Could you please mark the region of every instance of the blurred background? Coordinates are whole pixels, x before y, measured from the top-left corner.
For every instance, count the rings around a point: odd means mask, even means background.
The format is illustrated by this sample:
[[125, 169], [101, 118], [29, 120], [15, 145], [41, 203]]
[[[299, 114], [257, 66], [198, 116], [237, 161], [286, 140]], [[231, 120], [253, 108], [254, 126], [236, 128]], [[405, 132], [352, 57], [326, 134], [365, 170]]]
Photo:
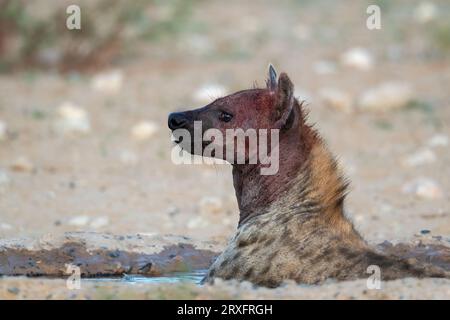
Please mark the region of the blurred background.
[[[166, 127], [167, 114], [172, 111], [203, 106], [214, 98], [258, 84], [264, 86], [268, 62], [273, 63], [279, 72], [286, 71], [295, 84], [297, 97], [307, 102], [310, 120], [326, 139], [352, 183], [346, 206], [349, 216], [364, 236], [371, 242], [412, 239], [415, 235], [450, 236], [450, 154], [449, 150], [450, 92], [450, 3], [446, 1], [328, 0], [281, 1], [149, 0], [124, 1], [102, 0], [77, 1], [23, 0], [0, 0], [0, 237], [32, 236], [78, 230], [87, 230], [117, 233], [178, 234], [225, 242], [236, 227], [238, 214], [229, 165], [174, 165], [171, 160], [170, 132]], [[66, 7], [76, 3], [81, 9], [81, 30], [68, 30]], [[369, 30], [366, 25], [368, 6], [375, 4], [381, 9], [381, 30]]]

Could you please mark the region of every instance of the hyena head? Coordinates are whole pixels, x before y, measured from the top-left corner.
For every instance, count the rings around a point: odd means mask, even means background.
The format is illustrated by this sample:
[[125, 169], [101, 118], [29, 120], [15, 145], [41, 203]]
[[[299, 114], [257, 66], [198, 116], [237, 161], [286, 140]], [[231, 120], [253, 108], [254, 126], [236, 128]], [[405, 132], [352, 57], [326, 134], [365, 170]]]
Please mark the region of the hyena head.
[[[293, 85], [286, 73], [281, 73], [278, 79], [274, 68], [270, 65], [266, 88], [257, 88], [240, 91], [224, 97], [219, 98], [204, 107], [187, 111], [171, 113], [168, 118], [168, 126], [172, 130], [175, 142], [190, 153], [213, 157], [230, 161], [229, 156], [230, 148], [233, 159], [237, 159], [240, 155], [245, 161], [249, 160], [250, 155], [256, 151], [259, 142], [264, 136], [269, 145], [264, 147], [268, 151], [272, 142], [271, 130], [281, 130], [281, 134], [291, 121], [290, 116], [295, 102]], [[258, 138], [255, 146], [251, 141], [255, 133]], [[244, 139], [239, 142], [239, 135], [243, 135]], [[206, 153], [207, 149], [211, 152]]]

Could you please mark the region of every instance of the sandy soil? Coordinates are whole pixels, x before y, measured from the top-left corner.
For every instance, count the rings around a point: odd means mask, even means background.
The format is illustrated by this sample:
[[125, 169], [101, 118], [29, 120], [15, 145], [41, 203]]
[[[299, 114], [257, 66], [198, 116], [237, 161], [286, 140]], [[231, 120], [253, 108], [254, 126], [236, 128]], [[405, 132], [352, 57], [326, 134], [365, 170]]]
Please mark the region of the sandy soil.
[[[250, 87], [255, 80], [263, 86], [267, 64], [272, 61], [279, 71], [287, 71], [301, 96], [307, 99], [310, 118], [338, 157], [352, 185], [346, 205], [348, 215], [368, 241], [375, 244], [385, 240], [414, 242], [421, 230], [430, 230], [429, 236], [449, 238], [450, 234], [450, 153], [444, 139], [450, 137], [450, 62], [448, 51], [435, 55], [425, 40], [427, 27], [419, 25], [411, 19], [416, 4], [393, 6], [385, 13], [382, 30], [370, 31], [365, 27], [365, 2], [350, 4], [327, 2], [323, 5], [261, 2], [257, 7], [238, 1], [228, 2], [225, 11], [221, 1], [208, 1], [193, 10], [193, 25], [177, 40], [170, 39], [136, 48], [133, 56], [120, 59], [113, 66], [124, 78], [119, 88], [106, 93], [91, 83], [97, 74], [60, 74], [43, 71], [0, 75], [0, 118], [7, 126], [5, 137], [0, 140], [0, 238], [6, 239], [19, 236], [38, 237], [47, 234], [57, 237], [68, 231], [95, 231], [115, 234], [178, 235], [216, 241], [223, 245], [236, 227], [238, 215], [229, 165], [178, 165], [172, 164], [170, 135], [166, 125], [167, 114], [172, 111], [205, 105], [197, 96], [203, 85], [219, 84], [229, 92]], [[360, 287], [361, 281], [306, 288], [291, 285], [273, 291], [262, 289], [253, 294], [258, 297], [301, 298], [450, 298], [449, 282], [445, 280], [420, 280], [408, 279], [387, 283], [382, 291], [368, 292]], [[141, 287], [104, 289], [88, 283], [81, 293], [66, 292], [59, 280], [20, 279], [0, 279], [1, 296], [8, 298], [32, 297], [45, 288], [49, 296], [39, 293], [38, 297], [71, 298], [126, 297], [178, 297], [174, 288]], [[413, 87], [413, 102], [402, 108], [377, 112], [354, 111], [347, 113], [328, 106], [319, 95], [322, 89], [332, 87], [347, 92], [353, 101], [364, 91], [386, 81], [402, 81]], [[55, 127], [58, 117], [58, 106], [68, 100], [86, 110], [90, 122], [90, 131], [83, 134], [61, 134]], [[367, 72], [340, 63], [340, 55], [351, 47], [364, 47], [373, 54], [374, 66]], [[439, 190], [426, 197], [404, 191], [407, 184], [420, 178], [431, 179]], [[142, 121], [151, 121], [159, 129], [147, 139], [137, 140], [131, 129]], [[186, 290], [195, 298], [218, 297], [223, 293], [212, 288], [188, 286]], [[248, 297], [246, 289], [232, 285], [223, 291], [226, 297]], [[323, 60], [331, 62], [334, 71], [323, 73], [317, 65]], [[429, 156], [417, 162], [407, 160], [424, 150]], [[448, 19], [448, 9], [441, 11], [440, 19]], [[444, 143], [436, 143], [436, 137], [443, 137]], [[445, 2], [436, 2], [446, 8]]]
[[[100, 299], [104, 300], [113, 299], [256, 299], [388, 299], [450, 299], [450, 280], [444, 279], [427, 279], [419, 280], [410, 278], [388, 282], [379, 290], [367, 290], [366, 280], [326, 284], [319, 286], [299, 286], [291, 283], [276, 289], [254, 288], [248, 283], [222, 282], [215, 285], [198, 286], [190, 283], [168, 284], [164, 285], [148, 284], [133, 284], [119, 283], [97, 284], [82, 279], [80, 290], [71, 290], [67, 289], [65, 280], [55, 279], [25, 278], [4, 278], [0, 283], [0, 294], [3, 299]], [[428, 291], [427, 288], [434, 288]]]

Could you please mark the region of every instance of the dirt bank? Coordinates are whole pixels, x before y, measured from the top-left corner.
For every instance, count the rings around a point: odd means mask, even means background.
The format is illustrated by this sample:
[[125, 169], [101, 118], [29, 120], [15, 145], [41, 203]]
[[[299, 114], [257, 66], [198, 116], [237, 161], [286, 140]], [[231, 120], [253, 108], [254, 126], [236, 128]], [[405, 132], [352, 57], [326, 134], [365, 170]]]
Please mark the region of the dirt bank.
[[17, 275], [57, 277], [67, 277], [66, 269], [68, 264], [80, 267], [81, 276], [85, 277], [114, 276], [121, 276], [125, 274], [134, 274], [152, 276], [156, 276], [174, 272], [186, 272], [192, 270], [207, 269], [219, 251], [217, 244], [210, 242], [199, 242], [186, 237], [176, 236], [135, 235], [119, 236], [89, 232], [79, 232], [77, 233], [68, 233], [58, 237], [48, 236], [37, 239], [25, 238], [5, 240], [0, 240], [0, 275], [12, 276]]

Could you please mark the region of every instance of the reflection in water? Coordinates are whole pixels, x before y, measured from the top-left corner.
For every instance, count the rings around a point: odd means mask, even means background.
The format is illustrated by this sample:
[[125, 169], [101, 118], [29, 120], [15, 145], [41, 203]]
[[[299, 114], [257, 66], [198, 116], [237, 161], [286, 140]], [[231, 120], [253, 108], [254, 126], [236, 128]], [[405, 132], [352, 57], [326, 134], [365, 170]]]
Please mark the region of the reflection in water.
[[186, 282], [199, 284], [206, 274], [207, 270], [196, 270], [191, 272], [182, 272], [172, 273], [168, 275], [156, 277], [147, 277], [139, 275], [125, 275], [120, 278], [113, 278], [115, 277], [107, 278], [88, 278], [82, 279], [82, 282], [111, 283], [111, 282], [115, 283], [119, 282], [126, 283], [171, 283]]

